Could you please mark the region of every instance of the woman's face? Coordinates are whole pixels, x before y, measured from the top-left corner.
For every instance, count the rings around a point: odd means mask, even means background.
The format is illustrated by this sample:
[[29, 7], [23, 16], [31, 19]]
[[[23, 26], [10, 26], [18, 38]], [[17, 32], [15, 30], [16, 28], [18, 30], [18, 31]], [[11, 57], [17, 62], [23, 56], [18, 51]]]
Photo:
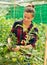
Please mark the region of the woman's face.
[[27, 22], [27, 21], [30, 22], [32, 21], [33, 17], [32, 13], [24, 12], [24, 21]]

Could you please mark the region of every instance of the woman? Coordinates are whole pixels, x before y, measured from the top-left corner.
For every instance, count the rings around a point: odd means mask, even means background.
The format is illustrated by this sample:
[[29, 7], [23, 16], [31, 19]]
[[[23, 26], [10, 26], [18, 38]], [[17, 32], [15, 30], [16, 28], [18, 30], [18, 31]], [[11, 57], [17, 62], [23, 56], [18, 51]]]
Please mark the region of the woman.
[[[35, 47], [35, 44], [37, 40], [37, 34], [36, 35], [33, 31], [32, 34], [31, 32], [32, 38], [29, 39], [29, 43], [28, 41], [26, 46], [24, 46], [26, 43], [26, 39], [30, 37], [29, 36], [28, 34], [33, 27], [32, 20], [33, 20], [35, 11], [34, 10], [34, 6], [29, 5], [27, 6], [26, 6], [23, 17], [23, 19], [24, 20], [15, 22], [12, 28], [11, 32], [14, 33], [15, 33], [16, 37], [17, 37], [17, 41], [18, 41], [16, 45], [18, 46], [16, 48], [12, 48], [12, 50], [16, 51], [20, 49], [20, 47], [24, 48], [24, 47], [28, 49], [28, 48], [32, 46], [33, 47]], [[34, 28], [34, 31], [37, 33], [38, 33], [38, 29], [36, 28]], [[11, 38], [8, 38], [8, 43], [12, 42], [11, 41]], [[20, 45], [20, 46], [19, 47], [19, 45]]]

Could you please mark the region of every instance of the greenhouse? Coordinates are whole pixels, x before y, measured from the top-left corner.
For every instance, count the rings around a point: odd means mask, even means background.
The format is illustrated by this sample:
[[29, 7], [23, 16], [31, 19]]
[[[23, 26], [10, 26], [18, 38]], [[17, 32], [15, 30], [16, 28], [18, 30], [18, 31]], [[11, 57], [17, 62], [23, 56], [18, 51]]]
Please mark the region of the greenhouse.
[[[0, 65], [47, 65], [47, 0], [0, 0]], [[24, 17], [23, 14], [24, 16], [24, 12], [26, 12], [27, 15], [28, 13], [28, 15], [25, 16], [25, 22], [27, 20], [26, 17], [27, 16], [29, 21], [29, 16], [28, 17], [29, 14], [30, 12], [24, 10], [27, 10], [25, 8], [27, 7], [28, 9], [28, 4], [31, 8], [31, 5], [34, 9], [33, 12], [35, 9], [35, 13], [33, 14], [34, 16], [32, 20], [32, 22], [34, 26], [30, 32], [29, 33], [26, 31], [28, 35], [27, 34], [27, 38], [26, 38], [24, 47], [26, 47], [26, 46], [29, 41], [31, 37], [30, 35], [33, 35], [31, 34], [33, 30], [33, 33], [35, 28], [35, 31], [37, 27], [38, 29], [38, 33], [35, 32], [36, 35], [37, 33], [38, 38], [37, 36], [38, 39], [35, 44], [35, 48], [32, 47], [32, 45], [29, 49], [23, 48], [22, 48], [19, 44], [18, 48], [20, 46], [20, 50], [16, 51], [12, 49], [15, 49], [17, 45], [16, 44], [18, 43], [17, 38], [18, 37], [14, 36], [15, 34], [12, 34], [11, 30], [11, 28], [13, 32], [14, 29], [12, 29], [14, 26], [15, 25], [14, 22], [18, 21], [22, 21]], [[12, 38], [11, 43], [10, 41], [8, 45], [8, 39], [11, 35], [11, 40]], [[27, 26], [23, 25], [23, 29], [25, 30], [25, 29], [28, 25]], [[18, 29], [18, 31], [19, 33], [16, 34], [21, 34], [20, 33]], [[20, 24], [16, 25], [19, 26], [19, 25]], [[21, 35], [20, 38], [21, 40]], [[21, 27], [21, 24], [20, 25]]]

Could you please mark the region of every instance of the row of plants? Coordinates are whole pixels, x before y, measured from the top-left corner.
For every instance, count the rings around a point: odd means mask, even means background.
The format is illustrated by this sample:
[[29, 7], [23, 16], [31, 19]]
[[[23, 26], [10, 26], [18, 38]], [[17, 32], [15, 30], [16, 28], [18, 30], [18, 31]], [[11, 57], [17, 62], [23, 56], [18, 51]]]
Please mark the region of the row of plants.
[[[46, 39], [45, 34], [46, 28], [46, 24], [41, 23], [39, 24], [34, 23], [34, 26], [38, 28], [39, 31], [38, 34], [39, 39], [38, 40], [36, 43], [36, 48], [35, 49], [31, 47], [31, 48], [27, 50], [26, 49], [22, 49], [21, 47], [20, 51], [13, 52], [12, 50], [9, 50], [7, 45], [8, 43], [7, 44], [7, 39], [8, 37], [13, 24], [16, 19], [8, 19], [7, 21], [5, 17], [1, 17], [0, 22], [0, 65], [14, 65], [12, 64], [17, 65], [43, 65], [44, 63], [44, 58], [45, 44]], [[28, 57], [28, 53], [32, 55], [31, 56], [29, 55]], [[15, 38], [14, 37], [14, 39], [15, 39]], [[14, 42], [13, 41], [13, 43], [14, 43]]]

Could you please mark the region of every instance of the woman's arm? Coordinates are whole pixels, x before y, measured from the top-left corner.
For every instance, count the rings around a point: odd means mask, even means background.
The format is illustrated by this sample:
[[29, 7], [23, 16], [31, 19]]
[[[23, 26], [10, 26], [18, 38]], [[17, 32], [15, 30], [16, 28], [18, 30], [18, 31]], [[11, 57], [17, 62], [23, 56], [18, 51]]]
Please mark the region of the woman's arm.
[[19, 51], [21, 48], [26, 49], [30, 49], [28, 48], [32, 47], [31, 43], [30, 45], [22, 46], [16, 46], [16, 48], [12, 48], [12, 51]]

